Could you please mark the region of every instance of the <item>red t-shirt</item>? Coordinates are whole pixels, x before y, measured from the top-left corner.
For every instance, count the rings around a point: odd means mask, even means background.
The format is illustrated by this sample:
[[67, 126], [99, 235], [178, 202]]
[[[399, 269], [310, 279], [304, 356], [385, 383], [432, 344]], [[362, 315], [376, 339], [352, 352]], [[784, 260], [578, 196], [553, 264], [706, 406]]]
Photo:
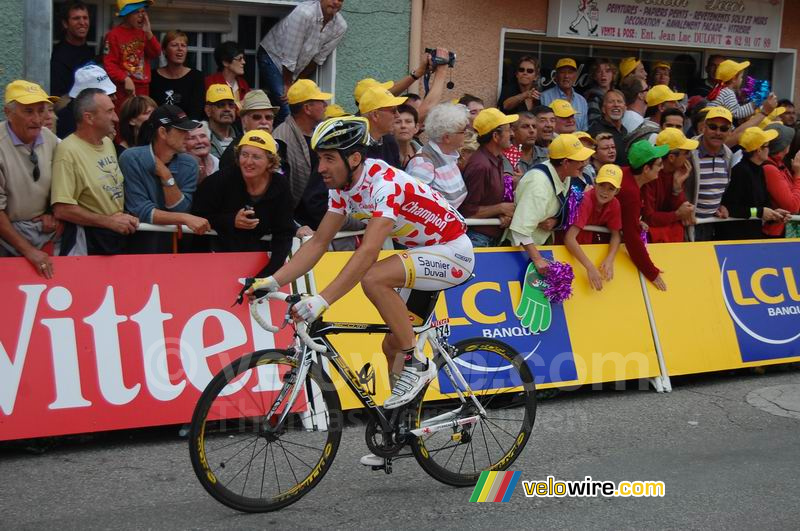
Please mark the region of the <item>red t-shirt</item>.
[[[616, 197], [612, 198], [609, 202], [603, 205], [599, 205], [596, 196], [596, 190], [593, 188], [585, 193], [579, 207], [577, 218], [574, 224], [578, 228], [582, 229], [588, 225], [592, 225], [606, 227], [610, 230], [621, 230], [622, 226], [621, 209], [619, 202]], [[576, 239], [579, 244], [603, 243], [609, 241], [609, 235], [607, 234], [590, 231], [581, 230]]]

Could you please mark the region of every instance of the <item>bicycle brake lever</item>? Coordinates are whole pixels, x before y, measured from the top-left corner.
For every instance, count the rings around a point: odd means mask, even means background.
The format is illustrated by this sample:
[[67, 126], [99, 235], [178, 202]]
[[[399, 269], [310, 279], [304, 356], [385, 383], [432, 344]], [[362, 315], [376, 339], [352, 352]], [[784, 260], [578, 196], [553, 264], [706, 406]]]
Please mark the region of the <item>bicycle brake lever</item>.
[[252, 286], [255, 281], [255, 277], [246, 277], [244, 284], [239, 293], [235, 301], [232, 305], [232, 307], [238, 304], [240, 305], [243, 303], [244, 297], [245, 292]]

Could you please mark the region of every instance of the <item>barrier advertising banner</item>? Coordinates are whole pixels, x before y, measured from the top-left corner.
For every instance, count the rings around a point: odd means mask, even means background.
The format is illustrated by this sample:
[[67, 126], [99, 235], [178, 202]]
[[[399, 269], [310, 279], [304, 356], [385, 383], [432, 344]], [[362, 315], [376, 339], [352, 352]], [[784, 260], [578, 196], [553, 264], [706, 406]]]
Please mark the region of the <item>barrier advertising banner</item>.
[[[240, 272], [257, 271], [264, 263], [263, 253], [124, 256], [104, 257], [54, 258], [55, 279], [46, 280], [36, 274], [24, 258], [0, 259], [0, 296], [3, 301], [3, 317], [0, 321], [0, 440], [184, 423], [188, 422], [200, 393], [217, 371], [246, 352], [286, 344], [292, 337], [287, 329], [276, 336], [261, 329], [250, 317], [246, 305], [231, 307], [239, 288], [237, 281]], [[280, 382], [266, 369], [259, 369], [259, 382], [240, 382], [251, 392], [272, 393]], [[276, 302], [274, 321], [279, 322], [283, 311]]]
[[662, 292], [648, 288], [657, 327], [669, 374], [678, 375], [795, 361], [800, 359], [800, 242], [788, 240], [765, 242], [729, 243], [688, 243], [649, 247], [653, 260], [665, 273], [668, 291]]
[[[528, 263], [527, 255], [516, 248], [476, 249], [476, 279], [445, 291], [438, 303], [434, 314], [436, 319], [450, 318], [451, 342], [474, 337], [494, 338], [508, 343], [524, 356], [533, 371], [538, 388], [654, 377], [660, 374], [637, 271], [622, 250], [618, 256], [615, 277], [599, 293], [590, 289], [583, 267], [562, 247], [543, 248], [545, 256], [572, 263], [576, 274], [573, 297], [561, 305], [552, 305], [552, 324], [547, 331], [534, 335], [521, 326], [513, 311], [521, 296], [521, 280]], [[387, 367], [381, 348], [382, 335], [343, 335], [330, 338], [379, 403], [388, 396]], [[358, 287], [327, 310], [325, 320], [380, 323], [382, 319]], [[313, 271], [317, 289], [322, 290], [338, 273], [350, 257], [351, 253], [328, 253]], [[584, 246], [587, 254], [598, 263], [605, 257], [607, 245]], [[340, 390], [344, 407], [357, 407], [358, 403], [352, 393]], [[380, 257], [390, 256], [385, 251]]]

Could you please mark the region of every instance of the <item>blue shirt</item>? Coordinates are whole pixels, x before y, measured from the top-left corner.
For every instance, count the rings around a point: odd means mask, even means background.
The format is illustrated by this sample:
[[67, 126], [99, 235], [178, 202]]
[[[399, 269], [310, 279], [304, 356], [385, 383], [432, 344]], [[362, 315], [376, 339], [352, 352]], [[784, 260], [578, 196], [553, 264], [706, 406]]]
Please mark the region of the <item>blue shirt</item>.
[[588, 131], [588, 104], [584, 97], [573, 90], [572, 98], [567, 97], [558, 85], [554, 86], [542, 92], [540, 101], [541, 105], [548, 106], [556, 99], [563, 99], [569, 101], [576, 112], [575, 119], [578, 131]]
[[150, 145], [126, 149], [119, 158], [119, 164], [124, 177], [124, 190], [125, 210], [137, 217], [143, 222], [152, 223], [153, 210], [156, 209], [173, 212], [189, 212], [191, 208], [192, 197], [197, 187], [198, 165], [195, 159], [190, 155], [183, 153], [176, 154], [167, 165], [171, 173], [183, 195], [181, 201], [174, 205], [166, 206], [161, 179], [156, 175], [155, 162], [155, 156]]

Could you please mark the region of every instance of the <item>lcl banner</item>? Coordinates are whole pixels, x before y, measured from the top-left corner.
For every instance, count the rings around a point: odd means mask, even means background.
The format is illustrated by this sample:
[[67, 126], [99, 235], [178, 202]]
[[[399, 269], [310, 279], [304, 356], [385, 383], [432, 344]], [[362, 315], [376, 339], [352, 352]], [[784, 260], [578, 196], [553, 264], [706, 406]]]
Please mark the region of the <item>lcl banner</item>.
[[[119, 256], [112, 257], [54, 258], [55, 278], [48, 281], [37, 275], [24, 259], [8, 258], [0, 260], [0, 295], [3, 307], [0, 323], [0, 440], [27, 438], [188, 422], [202, 389], [221, 368], [247, 352], [287, 344], [291, 339], [288, 329], [276, 336], [263, 330], [251, 319], [246, 305], [231, 307], [240, 287], [238, 279], [263, 266], [263, 253], [237, 253], [231, 254]], [[273, 393], [277, 380], [259, 368], [259, 381], [246, 384], [249, 392]], [[272, 308], [262, 305], [266, 317], [274, 322], [281, 321], [285, 305], [275, 302]]]
[[668, 285], [667, 292], [658, 292], [650, 287], [650, 297], [669, 375], [694, 374], [709, 371], [800, 361], [800, 240], [778, 240], [767, 242], [730, 242], [652, 245], [648, 248], [654, 261], [665, 273]]

